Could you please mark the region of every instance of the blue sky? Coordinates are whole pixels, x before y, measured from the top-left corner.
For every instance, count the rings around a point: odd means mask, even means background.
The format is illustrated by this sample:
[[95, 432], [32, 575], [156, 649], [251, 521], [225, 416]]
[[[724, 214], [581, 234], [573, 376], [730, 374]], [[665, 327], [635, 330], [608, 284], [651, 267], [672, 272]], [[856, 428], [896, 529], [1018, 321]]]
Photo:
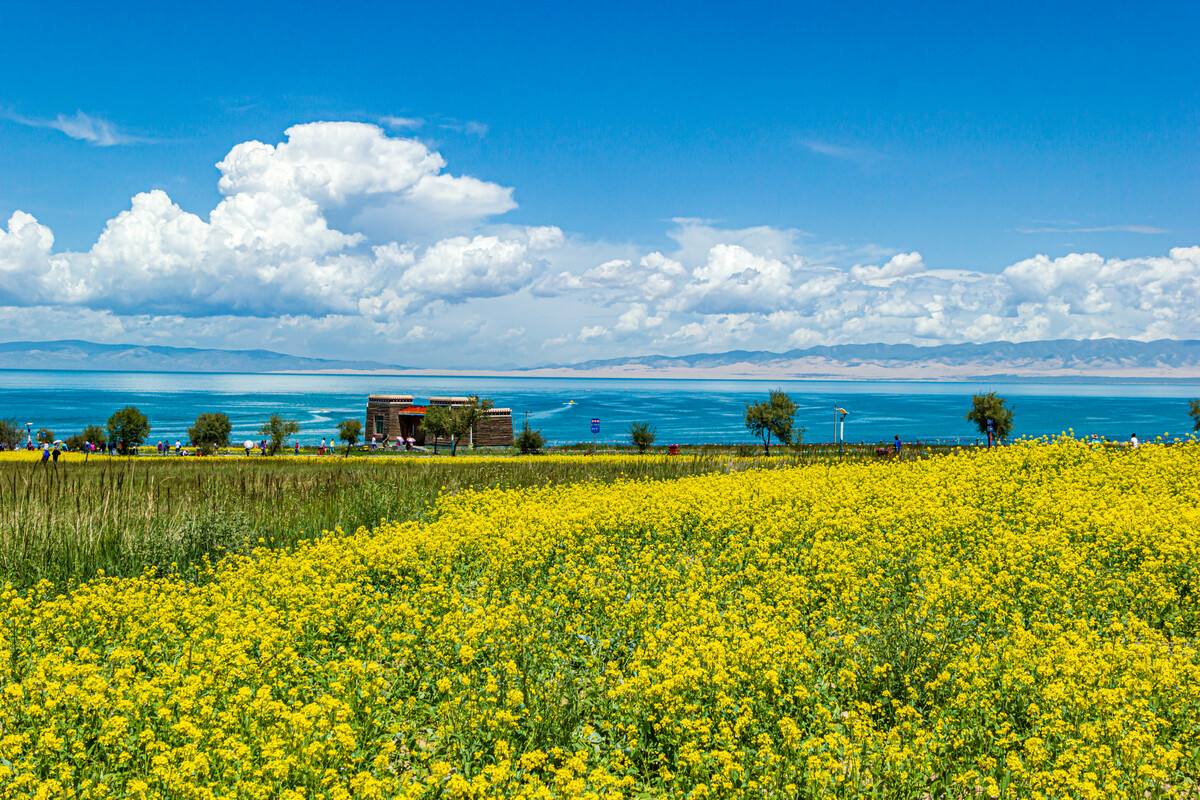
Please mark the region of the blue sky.
[[[509, 360], [531, 363], [630, 352], [789, 346], [880, 338], [918, 343], [995, 337], [1200, 335], [1185, 302], [1156, 317], [1142, 305], [1194, 298], [1189, 250], [1200, 242], [1200, 70], [1193, 50], [1200, 9], [1196, 4], [946, 4], [913, 11], [895, 4], [551, 4], [383, 5], [354, 10], [275, 4], [213, 4], [188, 12], [163, 3], [102, 7], [53, 3], [6, 8], [0, 103], [0, 225], [18, 210], [54, 234], [45, 265], [17, 246], [10, 223], [8, 264], [0, 260], [0, 292], [15, 309], [42, 308], [46, 319], [86, 317], [96, 337], [216, 345], [230, 339], [322, 354], [404, 341], [425, 360], [491, 363], [501, 338]], [[291, 308], [213, 307], [207, 283], [181, 296], [152, 282], [130, 289], [128, 274], [161, 274], [163, 259], [134, 263], [88, 253], [103, 230], [140, 193], [159, 188], [180, 210], [205, 220], [224, 198], [215, 164], [241, 142], [284, 143], [289, 126], [314, 122], [367, 122], [388, 139], [414, 138], [444, 161], [444, 172], [512, 190], [510, 204], [493, 197], [472, 212], [439, 210], [384, 203], [369, 214], [341, 197], [316, 201], [328, 226], [363, 239], [337, 245], [337, 257], [391, 242], [410, 248], [417, 267], [439, 241], [480, 236], [527, 247], [514, 280], [462, 292], [422, 290], [405, 307], [374, 300], [370, 311], [313, 303], [287, 288]], [[251, 270], [287, 276], [295, 262], [264, 252], [252, 267], [209, 253], [206, 280], [238, 284]], [[657, 296], [632, 293], [655, 252], [680, 265], [653, 272], [670, 286]], [[1111, 306], [1129, 287], [1176, 277], [1131, 310]], [[360, 280], [402, 282], [411, 266], [393, 264]], [[609, 270], [571, 281], [612, 260], [633, 264], [615, 288]], [[563, 241], [530, 248], [527, 231], [551, 227]], [[1042, 254], [1049, 265], [1020, 268], [999, 288], [991, 278]], [[917, 252], [919, 265], [887, 268], [892, 257]], [[328, 293], [330, 249], [316, 268]], [[880, 326], [867, 312], [897, 302]], [[114, 301], [114, 276], [122, 291], [146, 304]], [[0, 333], [20, 339], [21, 324], [0, 322]], [[782, 297], [773, 307], [742, 295]], [[967, 290], [957, 318], [947, 306]], [[983, 314], [1000, 322], [971, 328]], [[850, 281], [830, 295], [829, 280]], [[248, 291], [274, 293], [269, 281]]]

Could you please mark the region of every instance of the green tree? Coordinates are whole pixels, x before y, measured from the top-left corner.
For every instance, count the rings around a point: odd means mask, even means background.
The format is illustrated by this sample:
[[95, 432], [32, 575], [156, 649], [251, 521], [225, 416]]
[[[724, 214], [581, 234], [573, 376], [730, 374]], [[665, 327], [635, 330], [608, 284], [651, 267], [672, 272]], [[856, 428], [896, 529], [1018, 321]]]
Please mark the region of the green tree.
[[35, 439], [38, 444], [51, 444], [55, 439], [53, 430], [46, 428], [40, 428], [35, 435]]
[[1200, 399], [1192, 399], [1189, 404], [1189, 412], [1194, 424], [1194, 430], [1200, 430]]
[[647, 450], [654, 442], [656, 438], [656, 429], [647, 422], [642, 422], [636, 421], [631, 423], [629, 431], [632, 442], [638, 448], [639, 452], [644, 454]]
[[435, 454], [437, 454], [439, 439], [449, 438], [451, 427], [451, 417], [450, 408], [446, 406], [429, 406], [421, 422], [421, 427], [427, 438], [432, 439]]
[[67, 438], [65, 441], [67, 448], [73, 451], [82, 451], [88, 442], [98, 445], [105, 437], [105, 431], [100, 425], [88, 425], [82, 431]]
[[347, 419], [339, 423], [338, 427], [340, 440], [346, 443], [346, 455], [348, 456], [353, 446], [358, 442], [362, 432], [362, 422], [356, 419]]
[[544, 445], [544, 438], [540, 432], [531, 428], [527, 419], [521, 431], [516, 440], [516, 444], [522, 454], [526, 455], [539, 453]]
[[746, 405], [745, 424], [748, 430], [762, 442], [765, 454], [769, 456], [772, 436], [782, 444], [791, 444], [795, 433], [793, 426], [797, 407], [794, 401], [782, 390], [772, 390], [769, 394], [768, 400]]
[[9, 419], [0, 419], [0, 444], [6, 449], [12, 450], [17, 448], [24, 437], [24, 433], [23, 429], [15, 420]]
[[218, 412], [210, 412], [200, 414], [193, 425], [188, 430], [189, 441], [207, 456], [216, 452], [219, 448], [228, 446], [232, 428], [230, 420], [226, 414]]
[[117, 411], [108, 419], [107, 424], [108, 441], [116, 444], [118, 451], [126, 456], [143, 443], [149, 434], [151, 427], [147, 417], [134, 406], [127, 406]]
[[267, 438], [269, 442], [268, 449], [271, 456], [275, 455], [282, 447], [285, 441], [299, 432], [300, 427], [297, 421], [285, 419], [280, 414], [274, 414], [259, 428], [259, 433]]
[[491, 400], [481, 400], [476, 396], [470, 396], [468, 402], [451, 408], [451, 426], [449, 431], [451, 442], [451, 454], [456, 455], [457, 447], [463, 436], [469, 437], [473, 449], [474, 447], [474, 432], [477, 425], [484, 418], [484, 412], [492, 408], [494, 404]]
[[1013, 410], [1006, 405], [1005, 399], [999, 396], [994, 391], [984, 394], [977, 394], [972, 397], [972, 407], [966, 416], [967, 420], [975, 423], [981, 434], [987, 434], [989, 419], [992, 423], [996, 440], [1001, 441], [1007, 439], [1013, 429]]

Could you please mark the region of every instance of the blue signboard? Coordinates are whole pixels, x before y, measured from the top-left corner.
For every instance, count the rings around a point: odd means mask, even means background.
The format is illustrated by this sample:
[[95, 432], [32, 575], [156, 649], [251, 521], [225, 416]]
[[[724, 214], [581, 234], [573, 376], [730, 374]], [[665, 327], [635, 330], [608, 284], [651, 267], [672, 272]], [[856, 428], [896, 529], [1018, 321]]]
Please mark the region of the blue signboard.
[[591, 418], [591, 433], [595, 435], [600, 432], [600, 418]]

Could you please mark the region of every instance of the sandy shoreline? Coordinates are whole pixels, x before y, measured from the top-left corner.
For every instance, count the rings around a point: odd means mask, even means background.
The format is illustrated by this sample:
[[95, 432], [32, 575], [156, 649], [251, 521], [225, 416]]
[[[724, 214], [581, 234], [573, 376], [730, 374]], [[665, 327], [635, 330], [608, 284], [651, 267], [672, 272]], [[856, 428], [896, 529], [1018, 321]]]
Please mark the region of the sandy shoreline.
[[715, 367], [676, 367], [656, 368], [634, 365], [583, 370], [568, 368], [542, 368], [518, 370], [450, 369], [364, 370], [315, 370], [287, 371], [291, 374], [460, 377], [619, 379], [758, 380], [828, 380], [897, 381], [1035, 379], [1146, 380], [1200, 380], [1200, 370], [1193, 368], [1145, 367], [1088, 369], [1072, 367], [1050, 369], [1018, 365], [999, 366], [930, 364], [895, 366], [875, 363], [847, 364], [789, 362], [777, 365], [741, 363]]

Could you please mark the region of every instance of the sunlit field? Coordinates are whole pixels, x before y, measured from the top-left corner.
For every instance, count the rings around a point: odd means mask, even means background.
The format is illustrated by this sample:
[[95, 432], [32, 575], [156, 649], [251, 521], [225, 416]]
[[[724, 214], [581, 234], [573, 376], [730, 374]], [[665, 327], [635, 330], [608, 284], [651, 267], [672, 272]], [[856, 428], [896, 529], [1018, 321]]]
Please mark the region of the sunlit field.
[[[328, 530], [427, 517], [437, 496], [465, 489], [611, 480], [619, 477], [664, 479], [696, 474], [829, 461], [875, 459], [873, 448], [851, 448], [841, 456], [828, 446], [776, 449], [769, 461], [753, 448], [689, 448], [681, 455], [617, 453], [553, 453], [529, 457], [462, 452], [457, 456], [393, 456], [355, 452], [352, 456], [308, 454], [246, 457], [239, 448], [224, 457], [182, 457], [145, 454], [132, 458], [66, 453], [56, 462], [41, 463], [38, 451], [0, 452], [0, 579], [24, 588], [44, 579], [58, 584], [91, 577], [101, 570], [110, 575], [139, 575], [146, 567], [189, 575], [204, 557], [246, 551], [260, 542], [283, 547]], [[904, 458], [924, 457], [932, 451], [911, 449]]]
[[[1200, 540], [1200, 450], [1194, 444], [1106, 450], [1064, 440], [905, 462], [838, 463], [677, 476], [656, 465], [629, 477], [579, 483], [535, 472], [500, 489], [449, 488], [431, 510], [367, 529], [226, 557], [190, 576], [100, 577], [62, 594], [48, 587], [4, 592], [0, 650], [0, 797], [357, 797], [1194, 797], [1200, 762], [1200, 665], [1195, 642], [1200, 610], [1195, 598]], [[197, 471], [195, 498], [253, 478]], [[257, 506], [288, 494], [260, 483]], [[266, 514], [246, 507], [248, 530]], [[480, 476], [478, 486], [505, 481], [499, 474]], [[430, 487], [448, 475], [431, 465]]]

